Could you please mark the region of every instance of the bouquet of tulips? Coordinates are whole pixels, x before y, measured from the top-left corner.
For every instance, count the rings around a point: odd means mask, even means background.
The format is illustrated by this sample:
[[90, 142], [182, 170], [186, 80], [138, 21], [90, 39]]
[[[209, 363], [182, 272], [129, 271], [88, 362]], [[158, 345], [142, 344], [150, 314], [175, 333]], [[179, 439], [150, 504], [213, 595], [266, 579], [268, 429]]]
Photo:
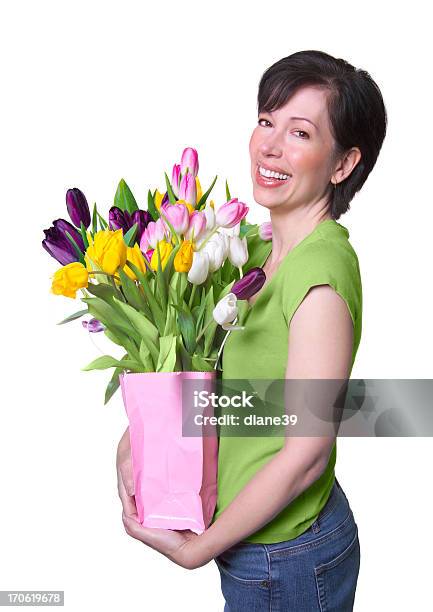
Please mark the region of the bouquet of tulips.
[[123, 179], [119, 183], [107, 221], [102, 217], [95, 203], [91, 214], [86, 198], [78, 188], [68, 189], [66, 196], [66, 205], [72, 224], [64, 219], [56, 219], [46, 233], [41, 245], [63, 266], [54, 273], [51, 292], [74, 299], [79, 289], [82, 294], [81, 301], [87, 306], [63, 320], [62, 324], [90, 314], [92, 318], [82, 322], [90, 333], [103, 332], [112, 341], [126, 350], [120, 361], [107, 355], [94, 359], [84, 370], [115, 368], [106, 391], [106, 404], [118, 387], [118, 374], [125, 370], [133, 372], [211, 371], [217, 367], [218, 354], [223, 338], [217, 331], [218, 325], [225, 331], [243, 329], [235, 324], [240, 312], [248, 308], [248, 298], [261, 289], [266, 275], [256, 264], [269, 248], [270, 224], [253, 225], [246, 222], [248, 207], [236, 198], [231, 198], [226, 180], [226, 201], [216, 211], [214, 201], [208, 199], [218, 176], [203, 195], [198, 175], [199, 165], [197, 151], [187, 147], [183, 152], [180, 163], [173, 166], [171, 182], [165, 172], [166, 190], [163, 195], [157, 190], [148, 192], [147, 210], [140, 209], [130, 189]]
[[99, 357], [82, 369], [115, 369], [104, 394], [106, 404], [120, 385], [129, 420], [136, 503], [140, 522], [145, 526], [196, 530], [199, 534], [210, 522], [216, 500], [217, 447], [213, 439], [181, 439], [181, 380], [191, 378], [208, 385], [215, 377], [225, 336], [232, 331], [243, 330], [242, 318], [248, 307], [248, 299], [261, 288], [265, 280], [265, 273], [258, 265], [270, 249], [270, 223], [256, 225], [247, 223], [248, 206], [232, 196], [226, 180], [226, 200], [217, 208], [209, 198], [217, 178], [203, 194], [198, 176], [199, 163], [196, 149], [185, 148], [179, 164], [174, 164], [170, 181], [165, 172], [166, 192], [148, 191], [147, 209], [140, 209], [126, 181], [120, 180], [107, 220], [102, 216], [95, 203], [91, 214], [85, 195], [77, 187], [67, 190], [66, 203], [71, 222], [58, 218], [46, 232], [42, 245], [62, 266], [52, 276], [52, 293], [73, 299], [80, 290], [84, 307], [60, 322], [70, 322], [89, 315], [82, 323], [89, 333], [102, 333], [125, 350], [119, 359], [106, 355]]

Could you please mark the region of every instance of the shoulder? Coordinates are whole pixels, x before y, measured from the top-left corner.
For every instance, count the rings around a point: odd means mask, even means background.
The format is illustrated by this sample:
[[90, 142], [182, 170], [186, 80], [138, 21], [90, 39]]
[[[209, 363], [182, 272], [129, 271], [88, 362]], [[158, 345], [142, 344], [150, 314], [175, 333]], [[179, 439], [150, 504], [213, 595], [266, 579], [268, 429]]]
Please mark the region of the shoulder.
[[327, 285], [321, 289], [320, 294], [316, 291], [317, 299], [332, 299], [331, 293], [336, 293], [347, 303], [353, 322], [361, 316], [362, 300], [362, 286], [358, 258], [352, 246], [345, 235], [336, 233], [330, 236], [320, 236], [315, 240], [293, 253], [293, 257], [288, 259], [282, 275], [282, 298], [284, 312], [289, 321], [300, 304], [312, 287]]

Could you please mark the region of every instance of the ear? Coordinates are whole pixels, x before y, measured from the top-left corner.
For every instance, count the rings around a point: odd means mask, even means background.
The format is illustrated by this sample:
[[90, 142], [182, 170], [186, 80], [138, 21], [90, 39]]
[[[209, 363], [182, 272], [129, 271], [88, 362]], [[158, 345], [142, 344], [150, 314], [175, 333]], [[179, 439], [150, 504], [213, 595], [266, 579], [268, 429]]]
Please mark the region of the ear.
[[361, 158], [361, 153], [359, 148], [355, 147], [346, 152], [342, 158], [339, 161], [337, 166], [334, 170], [334, 172], [331, 178], [331, 183], [337, 184], [343, 181], [348, 177], [359, 162]]

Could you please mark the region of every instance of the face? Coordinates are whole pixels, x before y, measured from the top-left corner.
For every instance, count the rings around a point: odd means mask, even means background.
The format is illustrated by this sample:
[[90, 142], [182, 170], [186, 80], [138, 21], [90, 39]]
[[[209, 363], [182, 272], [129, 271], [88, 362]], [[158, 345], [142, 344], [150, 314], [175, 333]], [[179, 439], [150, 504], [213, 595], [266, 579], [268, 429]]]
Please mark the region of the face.
[[[258, 123], [252, 134], [249, 146], [254, 195], [256, 202], [270, 209], [278, 207], [293, 208], [313, 203], [325, 196], [329, 188], [335, 165], [334, 152], [334, 140], [331, 133], [326, 103], [328, 92], [315, 87], [304, 87], [297, 91], [285, 105], [272, 113], [263, 112], [259, 114]], [[270, 177], [260, 177], [259, 167], [276, 171], [287, 176], [284, 180]]]

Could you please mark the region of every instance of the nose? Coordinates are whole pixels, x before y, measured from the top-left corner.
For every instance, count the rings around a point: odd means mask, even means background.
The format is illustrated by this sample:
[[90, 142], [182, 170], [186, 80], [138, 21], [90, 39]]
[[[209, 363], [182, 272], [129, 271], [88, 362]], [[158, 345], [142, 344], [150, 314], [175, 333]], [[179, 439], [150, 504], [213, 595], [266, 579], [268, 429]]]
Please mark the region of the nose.
[[269, 156], [273, 157], [278, 158], [282, 157], [283, 153], [283, 148], [281, 138], [283, 137], [275, 131], [272, 134], [270, 133], [266, 135], [260, 143], [259, 148], [260, 153], [264, 156]]

